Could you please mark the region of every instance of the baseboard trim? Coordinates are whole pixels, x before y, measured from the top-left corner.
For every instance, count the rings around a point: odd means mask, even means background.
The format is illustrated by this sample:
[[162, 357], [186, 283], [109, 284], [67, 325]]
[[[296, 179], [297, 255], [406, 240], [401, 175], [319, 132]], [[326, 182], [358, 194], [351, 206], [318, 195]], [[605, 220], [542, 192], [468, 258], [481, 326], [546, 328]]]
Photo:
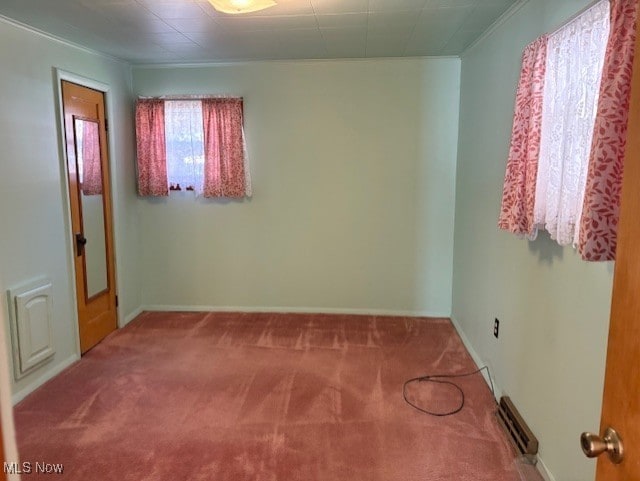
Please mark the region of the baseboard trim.
[[125, 316], [124, 320], [121, 324], [120, 322], [118, 327], [121, 328], [125, 326], [129, 323], [136, 317], [142, 313], [145, 309], [141, 306], [132, 311], [132, 312]]
[[437, 311], [424, 311], [381, 309], [357, 308], [342, 308], [308, 307], [258, 306], [215, 306], [193, 305], [164, 305], [153, 304], [140, 307], [140, 312], [145, 311], [162, 311], [173, 312], [177, 311], [192, 312], [255, 312], [278, 313], [325, 314], [375, 315], [384, 316], [430, 317], [443, 318], [449, 318], [451, 314]]
[[555, 477], [553, 475], [547, 467], [541, 458], [538, 455], [538, 463], [537, 461], [536, 467], [545, 481], [556, 481]]
[[12, 404], [15, 405], [42, 385], [56, 376], [76, 362], [80, 360], [80, 355], [74, 354], [69, 357], [42, 375], [36, 378], [23, 388], [12, 395]]
[[[464, 332], [460, 324], [452, 315], [450, 318], [453, 325], [467, 350], [478, 368], [488, 364], [483, 361], [481, 357], [474, 348], [472, 344]], [[537, 455], [537, 460], [536, 467], [539, 472], [545, 481], [556, 481], [555, 478], [542, 459]], [[494, 387], [494, 391], [496, 398], [499, 398], [502, 391], [494, 377], [491, 377]], [[483, 371], [483, 376], [489, 387], [491, 387], [491, 383], [487, 374], [486, 371]]]
[[[457, 319], [452, 316], [450, 318], [452, 323], [463, 343], [466, 349], [471, 356], [477, 367], [480, 368], [486, 365], [469, 340]], [[499, 394], [502, 392], [493, 376], [489, 377], [489, 373], [483, 369], [482, 374], [489, 387], [493, 387], [496, 398], [499, 398]]]

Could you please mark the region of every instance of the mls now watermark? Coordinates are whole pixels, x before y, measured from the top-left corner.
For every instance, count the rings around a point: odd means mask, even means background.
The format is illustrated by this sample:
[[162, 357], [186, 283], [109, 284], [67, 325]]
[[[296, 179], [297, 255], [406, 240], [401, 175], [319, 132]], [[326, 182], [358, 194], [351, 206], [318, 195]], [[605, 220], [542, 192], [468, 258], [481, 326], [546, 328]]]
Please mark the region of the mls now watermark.
[[5, 474], [24, 474], [26, 475], [34, 473], [43, 474], [63, 474], [64, 469], [64, 465], [59, 463], [56, 464], [38, 461], [40, 462], [21, 462], [23, 463], [14, 462], [10, 463], [5, 461], [3, 469]]

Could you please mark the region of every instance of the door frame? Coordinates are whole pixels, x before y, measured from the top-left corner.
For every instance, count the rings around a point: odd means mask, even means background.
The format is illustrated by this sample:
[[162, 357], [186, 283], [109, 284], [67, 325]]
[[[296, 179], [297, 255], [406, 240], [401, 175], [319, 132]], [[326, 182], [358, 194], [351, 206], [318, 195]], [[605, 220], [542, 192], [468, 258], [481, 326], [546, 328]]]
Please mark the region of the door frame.
[[[72, 231], [72, 222], [67, 167], [68, 160], [66, 148], [65, 130], [63, 101], [61, 84], [63, 80], [77, 84], [103, 93], [105, 101], [105, 115], [107, 120], [112, 118], [113, 109], [110, 85], [58, 68], [54, 68], [54, 89], [56, 101], [59, 153], [60, 180], [62, 193], [66, 246], [66, 261], [68, 269], [68, 282], [71, 287], [73, 308], [73, 329], [75, 340], [75, 353], [79, 359], [81, 355], [79, 324], [77, 305], [78, 292], [76, 286], [76, 272], [74, 259], [75, 255], [75, 241]], [[114, 275], [116, 282], [115, 293], [118, 297], [118, 287], [120, 283], [118, 277], [118, 264], [117, 231], [117, 211], [115, 207], [114, 196], [116, 189], [114, 180], [116, 173], [114, 167], [114, 155], [115, 147], [113, 137], [107, 130], [107, 149], [109, 157], [109, 174], [112, 180], [110, 184], [111, 209], [112, 223]], [[122, 317], [121, 306], [116, 305], [117, 328], [121, 328]]]
[[[10, 356], [9, 351], [11, 345], [9, 333], [5, 328], [0, 328], [0, 435], [2, 447], [1, 458], [0, 463], [9, 462], [19, 462], [18, 450], [14, 423], [12, 391], [11, 386], [12, 373]], [[13, 474], [8, 474], [4, 477], [1, 476], [4, 472], [3, 466], [0, 465], [3, 473], [0, 473], [0, 479], [11, 481], [20, 481], [20, 475], [15, 473]], [[4, 309], [0, 308], [0, 326], [8, 327], [8, 323], [7, 314]], [[0, 291], [4, 292], [4, 289], [0, 282]]]

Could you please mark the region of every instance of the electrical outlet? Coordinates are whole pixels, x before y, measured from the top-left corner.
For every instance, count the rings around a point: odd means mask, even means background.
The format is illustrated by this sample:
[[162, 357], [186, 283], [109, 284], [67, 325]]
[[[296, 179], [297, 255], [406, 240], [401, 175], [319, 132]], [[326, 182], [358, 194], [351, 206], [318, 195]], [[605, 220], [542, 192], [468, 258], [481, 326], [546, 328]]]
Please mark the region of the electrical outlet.
[[499, 338], [499, 326], [500, 322], [499, 319], [495, 318], [494, 325], [493, 333], [495, 338]]

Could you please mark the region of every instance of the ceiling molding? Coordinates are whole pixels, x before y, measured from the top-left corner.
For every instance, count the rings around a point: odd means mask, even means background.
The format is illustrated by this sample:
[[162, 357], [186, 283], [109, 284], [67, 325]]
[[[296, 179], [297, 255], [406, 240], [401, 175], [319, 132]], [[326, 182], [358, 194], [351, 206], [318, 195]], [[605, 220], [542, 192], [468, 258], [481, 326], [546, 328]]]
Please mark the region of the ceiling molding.
[[17, 28], [42, 37], [47, 40], [82, 51], [86, 53], [104, 58], [127, 66], [131, 66], [131, 63], [123, 59], [83, 46], [41, 30], [34, 27], [10, 18], [0, 14], [0, 22], [10, 25]]
[[185, 63], [151, 63], [131, 64], [132, 69], [156, 69], [189, 68], [201, 68], [227, 66], [232, 66], [253, 65], [262, 63], [301, 64], [336, 63], [336, 62], [353, 63], [391, 61], [403, 62], [421, 60], [449, 60], [453, 59], [460, 60], [459, 56], [450, 55], [448, 56], [425, 56], [403, 57], [379, 57], [357, 58], [333, 58], [311, 59], [288, 59], [254, 60], [241, 60], [233, 61], [227, 60], [219, 62]]
[[499, 27], [505, 23], [523, 7], [530, 0], [520, 0], [513, 5], [503, 14], [481, 35], [460, 54], [460, 58], [464, 58], [474, 49], [481, 44], [493, 34]]

